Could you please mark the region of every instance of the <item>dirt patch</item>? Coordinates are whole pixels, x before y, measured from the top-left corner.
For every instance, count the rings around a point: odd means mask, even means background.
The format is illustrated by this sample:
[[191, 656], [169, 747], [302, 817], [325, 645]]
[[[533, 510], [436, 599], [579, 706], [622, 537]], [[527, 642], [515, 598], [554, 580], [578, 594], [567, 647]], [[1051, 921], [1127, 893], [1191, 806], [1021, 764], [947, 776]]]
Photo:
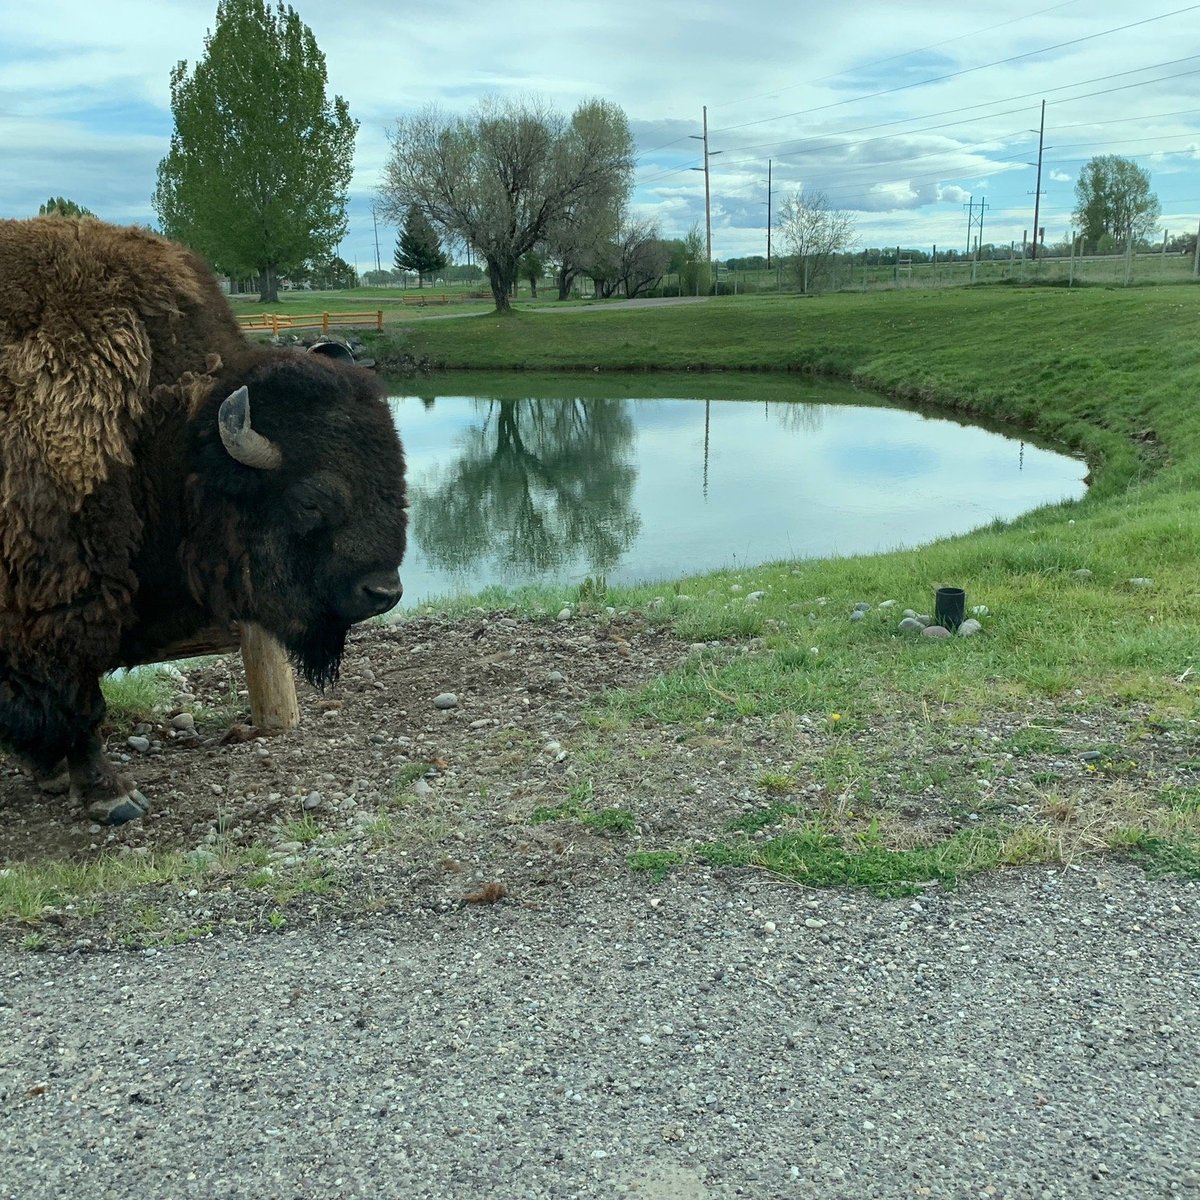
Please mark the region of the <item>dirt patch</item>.
[[[220, 659], [180, 674], [176, 705], [141, 730], [150, 752], [130, 750], [125, 729], [109, 736], [109, 753], [121, 756], [154, 807], [148, 819], [109, 830], [91, 824], [62, 798], [37, 797], [14, 769], [0, 766], [0, 868], [49, 859], [81, 865], [117, 857], [150, 864], [166, 851], [184, 854], [188, 865], [169, 879], [114, 891], [102, 887], [85, 904], [49, 902], [33, 923], [53, 945], [136, 946], [416, 905], [441, 910], [467, 903], [537, 903], [545, 889], [581, 889], [626, 869], [630, 852], [683, 849], [714, 840], [769, 838], [790, 824], [818, 818], [848, 839], [867, 831], [896, 848], [941, 839], [981, 821], [1037, 822], [1085, 851], [1103, 845], [1102, 833], [1127, 814], [1193, 794], [1200, 785], [1194, 730], [1159, 722], [1138, 706], [1052, 704], [965, 721], [950, 711], [882, 715], [848, 728], [819, 713], [737, 717], [715, 695], [712, 714], [684, 725], [608, 705], [604, 698], [674, 672], [700, 651], [636, 614], [536, 622], [484, 613], [465, 619], [423, 617], [352, 633], [339, 685], [323, 695], [300, 685], [301, 727], [269, 739], [249, 727], [239, 658]], [[708, 644], [705, 656], [771, 653], [758, 642]], [[171, 729], [171, 717], [182, 710], [195, 716], [196, 734]], [[22, 937], [32, 925], [12, 923], [3, 936]], [[456, 696], [453, 708], [434, 705], [445, 692]]]

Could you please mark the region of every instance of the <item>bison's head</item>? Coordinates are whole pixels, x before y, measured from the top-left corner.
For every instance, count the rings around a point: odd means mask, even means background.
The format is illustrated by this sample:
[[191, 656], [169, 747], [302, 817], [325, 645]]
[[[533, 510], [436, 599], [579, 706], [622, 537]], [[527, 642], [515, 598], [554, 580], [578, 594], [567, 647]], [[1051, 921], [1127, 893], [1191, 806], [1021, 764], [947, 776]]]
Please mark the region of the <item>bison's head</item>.
[[248, 370], [224, 373], [192, 422], [188, 564], [196, 597], [221, 614], [258, 622], [281, 639], [306, 677], [319, 686], [336, 678], [348, 626], [386, 611], [399, 601], [402, 590], [398, 574], [406, 543], [404, 464], [400, 441], [375, 379], [366, 372], [293, 351], [261, 356]]

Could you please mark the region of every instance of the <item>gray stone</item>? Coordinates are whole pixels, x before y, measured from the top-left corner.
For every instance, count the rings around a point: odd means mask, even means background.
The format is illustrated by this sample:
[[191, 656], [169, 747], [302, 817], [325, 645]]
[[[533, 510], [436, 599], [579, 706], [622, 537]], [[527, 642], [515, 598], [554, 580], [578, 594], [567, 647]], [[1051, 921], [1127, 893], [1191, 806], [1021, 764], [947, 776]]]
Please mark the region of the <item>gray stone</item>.
[[849, 619], [854, 622], [861, 621], [865, 618], [865, 611], [857, 609], [851, 613]]
[[1082, 568], [1072, 572], [1072, 576], [1077, 579], [1083, 580], [1092, 578], [1093, 573], [1090, 569]]
[[150, 748], [150, 742], [148, 738], [138, 735], [134, 735], [127, 738], [127, 745], [136, 752], [144, 754], [148, 752]]
[[984, 616], [989, 615], [990, 611], [986, 605], [975, 605], [970, 610], [973, 615], [978, 616]]
[[430, 784], [423, 778], [417, 778], [410, 786], [409, 791], [414, 795], [418, 797], [425, 797], [431, 794], [433, 790]]
[[451, 692], [445, 692], [436, 696], [433, 701], [435, 708], [443, 710], [448, 710], [458, 707], [459, 703], [457, 695]]
[[322, 794], [318, 791], [312, 791], [304, 799], [302, 805], [303, 809], [307, 811], [312, 811], [321, 807], [322, 801]]
[[558, 612], [557, 619], [560, 621], [566, 621], [570, 620], [572, 616], [572, 612], [570, 608], [565, 607]]
[[867, 602], [856, 602], [853, 607], [855, 611], [864, 612], [869, 611], [873, 606]]
[[905, 618], [915, 618], [917, 614], [914, 609], [909, 608], [903, 609], [902, 616]]
[[963, 637], [969, 637], [977, 635], [982, 631], [982, 624], [977, 620], [970, 618], [961, 623], [958, 629], [958, 636]]
[[922, 624], [913, 617], [905, 617], [898, 623], [898, 629], [903, 632], [920, 633], [923, 629]]
[[547, 679], [550, 684], [560, 685], [565, 682], [565, 677], [561, 671], [553, 670], [547, 674]]
[[895, 607], [897, 603], [894, 599], [890, 599], [883, 601], [879, 604], [879, 608], [884, 609], [890, 609]]
[[921, 622], [925, 625], [930, 625], [933, 621], [933, 617], [929, 614], [916, 613], [915, 615], [917, 620]]
[[194, 731], [195, 727], [195, 719], [192, 713], [188, 712], [181, 712], [171, 719], [171, 724], [172, 728], [178, 731]]
[[1140, 577], [1129, 578], [1128, 582], [1131, 586], [1138, 587], [1149, 587], [1153, 586], [1153, 582], [1152, 578]]
[[922, 636], [940, 639], [949, 638], [951, 635], [948, 629], [942, 626], [935, 625], [931, 625], [922, 629]]
[[749, 593], [745, 598], [747, 604], [756, 604], [763, 600], [766, 594], [765, 591], [759, 590]]
[[1090, 750], [1082, 753], [1081, 757], [1084, 762], [1095, 762], [1101, 760], [1104, 756], [1101, 751], [1094, 750]]

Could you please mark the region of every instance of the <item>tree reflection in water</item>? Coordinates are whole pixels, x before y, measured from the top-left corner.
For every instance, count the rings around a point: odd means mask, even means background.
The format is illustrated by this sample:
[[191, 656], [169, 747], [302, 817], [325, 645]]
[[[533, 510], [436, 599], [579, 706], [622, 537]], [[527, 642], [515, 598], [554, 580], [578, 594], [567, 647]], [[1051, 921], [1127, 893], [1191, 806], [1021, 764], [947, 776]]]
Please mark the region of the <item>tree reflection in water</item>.
[[412, 506], [413, 532], [428, 561], [445, 570], [464, 570], [489, 557], [505, 570], [547, 572], [580, 557], [591, 573], [602, 574], [614, 566], [640, 531], [640, 516], [630, 508], [636, 469], [629, 460], [635, 429], [626, 401], [591, 399], [559, 400], [507, 399], [480, 403], [483, 421], [464, 435], [460, 457], [433, 485], [414, 490]]

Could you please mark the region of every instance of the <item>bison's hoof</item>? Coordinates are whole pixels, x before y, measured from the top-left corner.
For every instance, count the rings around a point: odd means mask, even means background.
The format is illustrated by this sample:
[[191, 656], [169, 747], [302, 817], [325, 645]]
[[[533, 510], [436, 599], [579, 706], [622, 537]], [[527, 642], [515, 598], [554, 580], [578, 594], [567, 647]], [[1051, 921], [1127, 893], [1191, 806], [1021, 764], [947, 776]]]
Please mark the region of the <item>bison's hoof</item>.
[[140, 791], [135, 789], [127, 795], [95, 802], [88, 806], [88, 814], [98, 823], [113, 826], [144, 817], [150, 809], [150, 804]]

